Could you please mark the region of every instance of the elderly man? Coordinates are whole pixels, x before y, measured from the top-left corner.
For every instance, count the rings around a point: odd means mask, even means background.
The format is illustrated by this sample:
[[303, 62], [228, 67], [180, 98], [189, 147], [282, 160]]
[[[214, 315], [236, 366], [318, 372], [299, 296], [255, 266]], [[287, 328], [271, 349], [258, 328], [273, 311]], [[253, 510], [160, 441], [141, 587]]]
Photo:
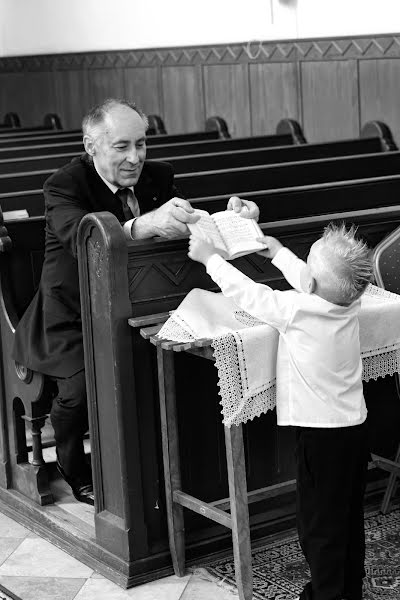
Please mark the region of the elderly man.
[[[175, 185], [171, 164], [158, 161], [146, 161], [146, 140], [147, 118], [135, 105], [125, 101], [110, 99], [92, 109], [85, 117], [82, 124], [85, 153], [52, 175], [44, 184], [46, 227], [45, 256], [39, 289], [17, 327], [12, 358], [29, 368], [50, 376], [57, 385], [58, 391], [50, 415], [55, 434], [58, 470], [70, 486], [76, 499], [89, 504], [94, 504], [91, 471], [84, 454], [83, 437], [88, 428], [88, 422], [76, 243], [79, 224], [85, 214], [98, 211], [109, 211], [119, 219], [127, 239], [141, 239], [159, 236], [170, 239], [188, 233], [187, 224], [197, 220], [190, 203], [180, 197]], [[258, 217], [258, 209], [255, 204], [235, 198], [229, 201], [228, 207], [248, 217]]]

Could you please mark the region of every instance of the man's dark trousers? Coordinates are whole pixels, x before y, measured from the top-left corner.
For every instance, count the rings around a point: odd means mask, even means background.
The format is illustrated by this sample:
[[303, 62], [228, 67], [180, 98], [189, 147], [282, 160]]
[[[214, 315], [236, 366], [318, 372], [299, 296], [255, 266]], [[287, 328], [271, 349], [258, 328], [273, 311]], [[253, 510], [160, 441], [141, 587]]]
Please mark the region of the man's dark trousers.
[[364, 423], [356, 426], [339, 428], [297, 428], [296, 433], [297, 475], [297, 522], [300, 544], [311, 571], [311, 579], [300, 596], [301, 600], [362, 600], [362, 582], [364, 575], [365, 543], [363, 506], [369, 453], [366, 427]]
[[88, 421], [87, 400], [85, 380], [85, 371], [82, 370], [68, 378], [53, 378], [58, 387], [58, 393], [53, 403], [50, 415], [52, 425], [54, 429], [58, 460], [66, 474], [79, 485], [91, 482], [90, 468], [87, 464], [84, 452], [83, 443], [84, 434], [88, 431]]

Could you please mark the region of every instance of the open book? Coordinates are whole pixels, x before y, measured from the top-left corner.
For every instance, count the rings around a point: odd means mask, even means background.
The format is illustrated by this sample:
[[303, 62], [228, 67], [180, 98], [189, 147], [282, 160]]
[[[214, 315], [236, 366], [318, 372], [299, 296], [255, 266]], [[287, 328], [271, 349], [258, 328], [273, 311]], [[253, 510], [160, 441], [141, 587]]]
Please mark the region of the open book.
[[201, 217], [196, 223], [187, 225], [192, 234], [205, 238], [209, 238], [220, 251], [225, 259], [231, 260], [241, 256], [261, 250], [265, 250], [265, 246], [255, 239], [259, 237], [263, 237], [263, 233], [255, 220], [242, 217], [233, 210], [227, 210], [218, 212], [211, 215], [206, 210], [195, 209], [195, 213], [200, 215]]

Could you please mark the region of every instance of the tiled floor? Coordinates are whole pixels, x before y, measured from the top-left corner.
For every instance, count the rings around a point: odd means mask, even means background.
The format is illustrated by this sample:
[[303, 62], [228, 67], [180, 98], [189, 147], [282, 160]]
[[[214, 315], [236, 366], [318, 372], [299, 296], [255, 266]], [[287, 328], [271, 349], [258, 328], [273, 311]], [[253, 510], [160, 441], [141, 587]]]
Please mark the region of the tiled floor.
[[0, 512], [0, 583], [23, 600], [234, 600], [238, 599], [236, 592], [225, 588], [215, 582], [201, 569], [195, 571], [182, 578], [170, 577], [127, 590], [121, 588], [16, 522]]

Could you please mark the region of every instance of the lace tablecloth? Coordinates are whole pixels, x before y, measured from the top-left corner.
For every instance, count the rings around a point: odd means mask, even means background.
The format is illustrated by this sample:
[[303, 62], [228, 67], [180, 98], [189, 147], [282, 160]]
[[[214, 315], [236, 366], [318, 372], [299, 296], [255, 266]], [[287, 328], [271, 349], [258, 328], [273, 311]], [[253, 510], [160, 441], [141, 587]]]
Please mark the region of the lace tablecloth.
[[[227, 426], [243, 423], [274, 408], [276, 403], [275, 375], [278, 340], [279, 333], [268, 325], [239, 310], [232, 300], [226, 298], [222, 295], [196, 288], [192, 290], [160, 330], [159, 337], [179, 342], [185, 342], [203, 338], [211, 338], [214, 351], [215, 365], [218, 370], [223, 422]], [[400, 372], [400, 296], [369, 284], [363, 298], [359, 317], [360, 325], [360, 341], [364, 381]]]

